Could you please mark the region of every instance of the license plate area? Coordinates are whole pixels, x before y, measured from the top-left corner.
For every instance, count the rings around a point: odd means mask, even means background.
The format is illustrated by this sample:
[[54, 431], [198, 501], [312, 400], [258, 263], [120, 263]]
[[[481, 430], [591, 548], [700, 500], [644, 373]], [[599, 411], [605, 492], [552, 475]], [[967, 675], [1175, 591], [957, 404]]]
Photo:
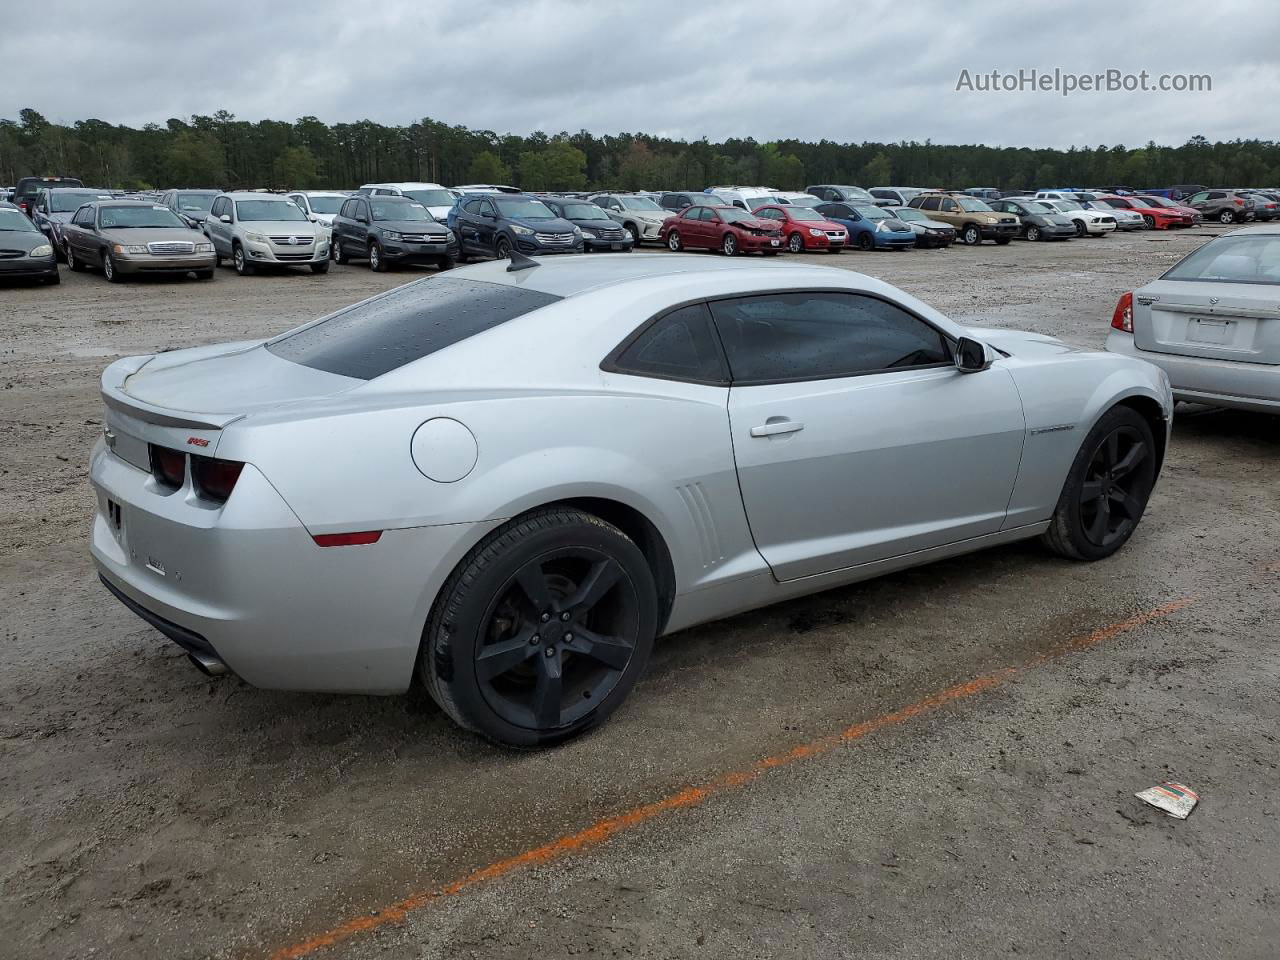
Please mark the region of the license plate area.
[[1210, 345], [1228, 345], [1232, 340], [1234, 322], [1228, 319], [1197, 317], [1193, 317], [1188, 320], [1187, 335], [1188, 342], [1198, 343]]

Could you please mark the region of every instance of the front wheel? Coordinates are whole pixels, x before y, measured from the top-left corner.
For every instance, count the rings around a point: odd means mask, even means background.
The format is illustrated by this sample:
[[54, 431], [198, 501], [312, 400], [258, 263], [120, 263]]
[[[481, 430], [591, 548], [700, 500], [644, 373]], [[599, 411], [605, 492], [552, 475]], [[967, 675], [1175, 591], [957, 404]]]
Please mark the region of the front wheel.
[[331, 248], [330, 253], [332, 261], [341, 265], [347, 263], [346, 255], [339, 237], [333, 236], [331, 243]]
[[874, 237], [868, 232], [859, 233], [856, 243], [859, 250], [866, 252], [873, 251], [875, 246]]
[[374, 272], [385, 272], [387, 269], [387, 263], [383, 258], [379, 244], [375, 242], [370, 244], [368, 251], [368, 259], [370, 267]]
[[1221, 224], [1230, 224], [1235, 222], [1235, 216], [1233, 212], [1229, 210], [1224, 210], [1220, 212], [1218, 219]]
[[669, 250], [673, 252], [679, 252], [682, 248], [682, 242], [679, 233], [672, 229], [668, 234], [667, 239], [667, 245]]
[[503, 745], [528, 748], [561, 742], [601, 723], [621, 704], [645, 669], [658, 626], [658, 602], [653, 576], [642, 552], [621, 530], [593, 515], [567, 507], [550, 507], [513, 519], [492, 533], [464, 558], [441, 590], [425, 629], [417, 668], [430, 694], [457, 723]]
[[641, 243], [641, 235], [638, 227], [634, 224], [629, 223], [624, 226], [631, 238], [634, 247], [639, 247]]
[[509, 259], [511, 250], [510, 242], [504, 237], [499, 237], [495, 245], [495, 254], [498, 259]]
[[721, 250], [724, 255], [730, 257], [735, 256], [738, 252], [738, 246], [736, 238], [732, 233], [726, 233], [722, 239]]
[[793, 254], [798, 254], [804, 252], [804, 242], [802, 236], [798, 233], [792, 233], [788, 239], [788, 250]]
[[1030, 225], [1026, 228], [1025, 235], [1025, 239], [1029, 241], [1037, 241], [1041, 239], [1041, 231], [1036, 225]]
[[1149, 229], [1155, 229], [1156, 225], [1155, 218], [1150, 215], [1143, 215], [1143, 220], [1148, 230]]
[[112, 255], [109, 251], [104, 251], [102, 259], [104, 276], [109, 282], [116, 283], [122, 282], [122, 277], [119, 271]]
[[236, 273], [241, 276], [251, 276], [254, 272], [254, 264], [249, 262], [242, 246], [237, 243], [233, 248], [233, 265]]
[[961, 235], [962, 242], [966, 245], [977, 245], [981, 243], [981, 232], [977, 226], [971, 224], [963, 228]]
[[1092, 429], [1079, 449], [1068, 475], [1049, 529], [1041, 536], [1049, 548], [1065, 557], [1081, 560], [1098, 560], [1114, 554], [1129, 539], [1142, 516], [1154, 485], [1157, 466], [1154, 436], [1147, 421], [1131, 407], [1117, 406], [1108, 411]]
[[1084, 222], [1081, 220], [1074, 221], [1076, 238], [1084, 237], [1086, 234], [1086, 228]]

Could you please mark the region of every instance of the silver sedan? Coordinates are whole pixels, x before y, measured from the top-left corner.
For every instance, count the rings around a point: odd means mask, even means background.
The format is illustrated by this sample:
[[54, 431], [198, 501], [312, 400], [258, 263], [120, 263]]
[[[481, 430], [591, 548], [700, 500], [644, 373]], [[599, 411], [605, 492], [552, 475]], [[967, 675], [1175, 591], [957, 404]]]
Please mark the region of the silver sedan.
[[215, 673], [232, 671], [258, 687], [374, 693], [404, 692], [416, 675], [456, 722], [503, 744], [550, 744], [597, 725], [619, 706], [645, 668], [655, 637], [730, 614], [993, 545], [1037, 536], [1070, 558], [1100, 560], [1124, 545], [1140, 520], [1163, 459], [1173, 404], [1167, 380], [1153, 365], [1112, 354], [1081, 352], [1047, 336], [964, 327], [887, 283], [840, 269], [654, 256], [496, 261], [405, 285], [272, 339], [121, 359], [104, 371], [105, 434], [92, 453], [91, 475], [98, 499], [91, 549], [106, 589]]
[[1156, 280], [1139, 289], [1122, 295], [1114, 313], [1106, 349], [1118, 354], [1141, 358], [1161, 367], [1171, 380], [1175, 398], [1217, 406], [1280, 414], [1280, 224], [1239, 229], [1203, 244]]

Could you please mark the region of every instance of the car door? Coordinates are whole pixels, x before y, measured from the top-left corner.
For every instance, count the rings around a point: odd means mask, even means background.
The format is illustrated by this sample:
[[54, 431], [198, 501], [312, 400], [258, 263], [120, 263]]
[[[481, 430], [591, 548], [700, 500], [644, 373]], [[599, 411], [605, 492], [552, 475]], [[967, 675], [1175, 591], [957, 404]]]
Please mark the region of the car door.
[[731, 367], [729, 414], [740, 487], [755, 543], [779, 580], [790, 580], [881, 560], [997, 532], [1003, 524], [1021, 456], [1026, 422], [1012, 378], [999, 360], [981, 373], [962, 374], [953, 363], [953, 343], [939, 330], [899, 304], [864, 293], [817, 291], [748, 296], [711, 302], [711, 310]]
[[[349, 241], [346, 247], [347, 252], [359, 256], [368, 251], [372, 227], [372, 218], [370, 205], [368, 199], [362, 197], [355, 200], [354, 215], [349, 226]], [[380, 191], [373, 191], [376, 196]]]
[[486, 198], [481, 201], [477, 221], [477, 237], [480, 248], [487, 253], [492, 253], [500, 227], [497, 208], [490, 199]]
[[63, 232], [64, 238], [67, 248], [71, 250], [75, 256], [83, 262], [86, 262], [86, 241], [84, 236], [86, 228], [92, 224], [92, 207], [82, 206], [74, 214], [72, 219]]
[[205, 232], [214, 246], [216, 254], [220, 256], [230, 256], [231, 252], [227, 238], [228, 236], [227, 225], [222, 222], [221, 218], [228, 213], [229, 201], [226, 197], [218, 197], [211, 206], [209, 215], [205, 221]]

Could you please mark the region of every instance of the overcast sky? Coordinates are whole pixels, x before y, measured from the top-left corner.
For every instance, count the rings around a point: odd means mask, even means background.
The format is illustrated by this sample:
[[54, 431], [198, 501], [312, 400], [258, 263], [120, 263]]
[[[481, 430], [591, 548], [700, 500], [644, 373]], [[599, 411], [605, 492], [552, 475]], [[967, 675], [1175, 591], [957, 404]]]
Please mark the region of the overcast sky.
[[[1082, 0], [1062, 5], [1000, 0], [961, 4], [939, 0], [786, 0], [594, 0], [307, 0], [205, 3], [201, 0], [119, 0], [93, 9], [76, 0], [41, 0], [0, 32], [0, 118], [31, 106], [58, 123], [91, 117], [135, 126], [225, 108], [245, 120], [317, 117], [328, 122], [368, 119], [398, 125], [424, 117], [499, 132], [648, 132], [684, 139], [736, 137], [890, 141], [1045, 146], [1181, 143], [1197, 133], [1215, 139], [1277, 137], [1273, 105], [1280, 97], [1280, 14], [1273, 0], [1167, 0], [1157, 3]], [[1212, 92], [956, 92], [959, 77], [1023, 68], [1089, 74], [1109, 69], [1211, 75]]]

